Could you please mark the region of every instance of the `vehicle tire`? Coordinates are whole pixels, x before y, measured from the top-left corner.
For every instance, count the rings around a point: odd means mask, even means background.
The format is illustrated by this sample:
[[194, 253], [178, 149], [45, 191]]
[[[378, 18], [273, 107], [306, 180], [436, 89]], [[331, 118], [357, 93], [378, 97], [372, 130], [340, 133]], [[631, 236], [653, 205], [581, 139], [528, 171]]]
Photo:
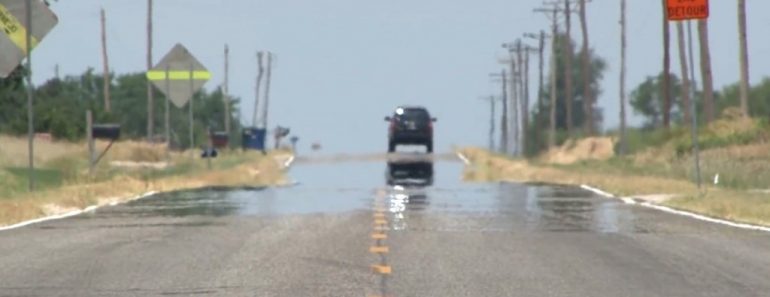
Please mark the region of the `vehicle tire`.
[[433, 142], [431, 141], [426, 144], [427, 153], [433, 153]]
[[388, 147], [388, 152], [391, 153], [395, 152], [396, 146], [396, 145], [393, 141], [389, 142]]

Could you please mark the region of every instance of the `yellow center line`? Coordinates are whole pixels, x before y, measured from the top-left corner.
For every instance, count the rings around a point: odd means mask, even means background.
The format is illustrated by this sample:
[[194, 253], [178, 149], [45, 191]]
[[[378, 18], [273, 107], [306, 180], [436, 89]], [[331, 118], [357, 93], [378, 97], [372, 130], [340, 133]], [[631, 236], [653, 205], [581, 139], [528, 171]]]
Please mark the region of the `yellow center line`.
[[372, 233], [371, 236], [372, 239], [378, 240], [382, 240], [387, 239], [387, 235], [384, 233]]
[[390, 266], [388, 265], [372, 265], [371, 267], [375, 273], [384, 274], [391, 274], [392, 270]]
[[[27, 29], [6, 7], [0, 4], [0, 31], [4, 32], [9, 38], [19, 49], [25, 53], [27, 52]], [[32, 35], [30, 42], [33, 49], [38, 45], [38, 40]]]
[[389, 248], [386, 246], [373, 246], [371, 247], [370, 248], [370, 253], [379, 253], [377, 254], [387, 253], [389, 252]]
[[386, 225], [388, 224], [387, 220], [383, 219], [375, 219], [374, 222], [375, 225]]
[[381, 212], [377, 212], [373, 214], [373, 217], [376, 219], [383, 219], [385, 218], [385, 214]]

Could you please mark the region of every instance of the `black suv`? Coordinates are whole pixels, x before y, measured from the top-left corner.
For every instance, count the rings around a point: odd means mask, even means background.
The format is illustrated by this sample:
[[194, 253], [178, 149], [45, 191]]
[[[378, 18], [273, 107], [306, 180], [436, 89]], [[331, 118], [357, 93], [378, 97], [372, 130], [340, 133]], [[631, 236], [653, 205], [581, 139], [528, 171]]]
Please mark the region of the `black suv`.
[[437, 120], [431, 117], [426, 108], [422, 107], [413, 107], [403, 106], [396, 109], [392, 117], [387, 117], [384, 119], [390, 123], [389, 130], [388, 152], [395, 152], [397, 144], [425, 145], [428, 153], [433, 153], [433, 123]]

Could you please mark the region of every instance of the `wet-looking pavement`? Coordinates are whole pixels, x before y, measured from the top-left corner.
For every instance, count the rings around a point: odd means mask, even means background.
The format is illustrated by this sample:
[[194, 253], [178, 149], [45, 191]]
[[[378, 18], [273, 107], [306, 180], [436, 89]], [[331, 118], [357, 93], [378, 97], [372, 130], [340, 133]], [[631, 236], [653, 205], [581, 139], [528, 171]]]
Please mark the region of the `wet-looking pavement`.
[[770, 296], [770, 234], [729, 228], [684, 218], [603, 198], [573, 187], [507, 183], [473, 184], [460, 182], [464, 164], [448, 156], [430, 158], [409, 156], [401, 158], [314, 162], [312, 158], [300, 159], [290, 171], [298, 185], [282, 188], [250, 189], [214, 189], [167, 193], [63, 220], [53, 221], [0, 233], [0, 296], [142, 296], [175, 295], [236, 296]]

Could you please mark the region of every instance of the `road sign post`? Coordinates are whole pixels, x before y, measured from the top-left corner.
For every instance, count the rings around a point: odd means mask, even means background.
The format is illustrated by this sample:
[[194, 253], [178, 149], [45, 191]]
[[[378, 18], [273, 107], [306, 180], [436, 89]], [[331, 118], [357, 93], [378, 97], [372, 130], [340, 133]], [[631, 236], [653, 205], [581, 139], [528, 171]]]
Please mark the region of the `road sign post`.
[[194, 118], [193, 111], [194, 105], [191, 100], [196, 92], [202, 88], [211, 77], [210, 73], [182, 44], [177, 44], [159, 63], [146, 74], [148, 80], [166, 96], [166, 140], [170, 147], [170, 101], [179, 108], [183, 107], [189, 102], [190, 104], [188, 113], [190, 132], [190, 148], [194, 148]]
[[27, 96], [28, 152], [28, 187], [30, 191], [34, 190], [34, 115], [33, 109], [34, 95], [31, 74], [31, 52], [58, 22], [57, 16], [40, 1], [0, 0], [0, 78], [5, 78], [17, 68], [25, 57], [27, 58], [26, 69]]
[[[669, 21], [681, 21], [697, 19], [706, 19], [710, 16], [709, 7], [709, 0], [667, 0], [667, 7], [666, 16]], [[697, 111], [695, 107], [694, 97], [690, 101], [691, 125], [692, 152], [693, 152], [695, 178], [698, 188], [701, 188], [702, 181], [700, 169], [700, 162], [697, 117]]]

